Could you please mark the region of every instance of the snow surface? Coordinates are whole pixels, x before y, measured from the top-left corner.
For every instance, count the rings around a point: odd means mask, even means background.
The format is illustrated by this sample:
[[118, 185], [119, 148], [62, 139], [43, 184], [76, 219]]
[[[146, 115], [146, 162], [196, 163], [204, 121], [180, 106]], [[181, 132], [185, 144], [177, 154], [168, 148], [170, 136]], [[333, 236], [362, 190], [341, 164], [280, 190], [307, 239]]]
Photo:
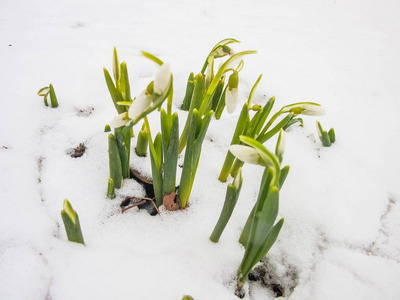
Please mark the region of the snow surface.
[[[286, 1], [126, 1], [36, 1], [2, 0], [0, 4], [1, 129], [0, 144], [1, 185], [0, 218], [0, 299], [181, 299], [185, 293], [197, 299], [234, 299], [234, 278], [244, 252], [237, 240], [256, 197], [262, 171], [260, 167], [245, 165], [243, 189], [232, 218], [217, 245], [207, 240], [219, 216], [227, 186], [217, 180], [240, 109], [232, 115], [224, 114], [220, 121], [213, 120], [205, 140], [199, 167], [188, 210], [170, 213], [163, 210], [160, 216], [152, 217], [145, 212], [133, 209], [121, 215], [119, 204], [125, 195], [143, 195], [145, 191], [136, 183], [127, 179], [113, 202], [105, 197], [108, 177], [107, 136], [103, 131], [105, 125], [116, 115], [103, 76], [102, 66], [111, 70], [112, 48], [117, 47], [120, 59], [127, 62], [133, 94], [137, 95], [155, 75], [157, 66], [140, 55], [140, 49], [152, 53], [171, 64], [174, 77], [174, 110], [179, 111], [181, 124], [187, 115], [178, 109], [183, 98], [188, 73], [199, 71], [210, 48], [221, 39], [231, 37], [241, 40], [233, 50], [258, 50], [258, 54], [245, 57], [245, 66], [240, 75], [240, 104], [247, 100], [248, 92], [260, 73], [265, 74], [257, 90], [255, 102], [263, 103], [272, 96], [276, 97], [276, 109], [293, 102], [310, 101], [322, 103], [328, 114], [318, 118], [325, 129], [335, 128], [337, 141], [331, 148], [323, 148], [318, 140], [314, 117], [305, 117], [305, 127], [292, 127], [287, 134], [284, 164], [291, 165], [290, 174], [281, 192], [279, 216], [286, 220], [278, 240], [265, 259], [269, 271], [276, 282], [289, 289], [285, 299], [400, 299], [400, 251], [399, 124], [398, 117], [400, 84], [400, 3], [396, 1], [349, 0], [325, 1], [308, 0]], [[67, 241], [60, 214], [64, 198], [68, 198], [80, 216], [86, 247]], [[57, 109], [46, 108], [36, 92], [50, 83], [54, 85], [60, 105]], [[246, 299], [274, 299], [272, 291], [254, 282], [246, 284]], [[139, 158], [132, 154], [131, 165], [150, 175], [149, 158]], [[71, 158], [68, 153], [80, 143], [85, 143], [88, 151], [80, 158]], [[154, 135], [159, 128], [158, 113], [153, 113], [150, 119]]]

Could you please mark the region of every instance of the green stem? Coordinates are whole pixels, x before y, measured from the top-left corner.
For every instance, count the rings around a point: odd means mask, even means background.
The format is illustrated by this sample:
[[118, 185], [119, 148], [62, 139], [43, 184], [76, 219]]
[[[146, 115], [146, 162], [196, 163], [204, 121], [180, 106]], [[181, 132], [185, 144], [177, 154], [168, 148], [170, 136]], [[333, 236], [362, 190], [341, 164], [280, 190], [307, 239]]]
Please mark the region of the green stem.
[[[249, 107], [248, 103], [245, 103], [242, 108], [242, 110], [237, 123], [231, 142], [231, 145], [235, 144], [239, 144], [240, 142], [239, 136], [242, 134], [246, 126], [246, 125], [249, 121], [249, 117], [248, 110], [249, 112]], [[233, 163], [235, 159], [234, 155], [228, 151], [222, 168], [220, 173], [219, 180], [224, 183], [227, 179]]]

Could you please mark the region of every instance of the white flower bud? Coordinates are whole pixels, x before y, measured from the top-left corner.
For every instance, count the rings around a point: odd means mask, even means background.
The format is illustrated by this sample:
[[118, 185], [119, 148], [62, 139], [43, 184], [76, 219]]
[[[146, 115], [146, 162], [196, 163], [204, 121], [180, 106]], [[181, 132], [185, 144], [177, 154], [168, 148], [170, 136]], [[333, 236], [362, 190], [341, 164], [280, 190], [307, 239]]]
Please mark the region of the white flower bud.
[[128, 114], [130, 119], [134, 119], [137, 117], [151, 105], [152, 101], [152, 97], [146, 91], [142, 91], [142, 93], [137, 96], [135, 100], [132, 103], [129, 108]]
[[228, 113], [231, 114], [235, 111], [237, 105], [238, 99], [238, 90], [237, 88], [233, 88], [231, 89], [228, 87], [226, 91], [225, 97], [226, 107]]
[[314, 116], [324, 115], [326, 113], [325, 112], [324, 108], [320, 105], [316, 103], [308, 102], [299, 102], [301, 103], [297, 103], [283, 107], [282, 109], [282, 113], [291, 112], [295, 114], [300, 114]]
[[118, 128], [123, 126], [127, 124], [130, 120], [129, 120], [126, 112], [122, 113], [117, 116], [110, 122], [110, 126], [114, 128]]
[[169, 84], [170, 78], [171, 77], [170, 64], [168, 63], [164, 63], [160, 68], [157, 73], [154, 81], [154, 93], [160, 95], [165, 91]]
[[260, 164], [260, 156], [257, 150], [251, 147], [237, 144], [233, 144], [235, 145], [230, 145], [229, 150], [233, 155], [244, 162], [254, 164]]

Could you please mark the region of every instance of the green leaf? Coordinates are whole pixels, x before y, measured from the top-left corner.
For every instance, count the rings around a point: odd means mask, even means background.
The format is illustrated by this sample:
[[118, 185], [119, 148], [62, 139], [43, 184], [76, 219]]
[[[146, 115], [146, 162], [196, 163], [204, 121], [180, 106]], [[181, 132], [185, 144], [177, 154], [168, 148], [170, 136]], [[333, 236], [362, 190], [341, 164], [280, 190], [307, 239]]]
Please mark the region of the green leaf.
[[165, 113], [165, 111], [161, 109], [162, 136], [162, 145], [164, 157], [163, 188], [163, 194], [168, 195], [175, 191], [177, 165], [179, 144], [179, 127], [178, 114], [174, 113], [172, 116]]
[[116, 138], [113, 134], [109, 134], [108, 139], [108, 143], [109, 163], [110, 175], [109, 177], [113, 179], [115, 187], [115, 188], [119, 189], [122, 185], [123, 181], [123, 178], [121, 162], [119, 151]]
[[273, 177], [273, 172], [271, 168], [265, 168], [260, 186], [257, 200], [246, 222], [245, 226], [239, 239], [239, 241], [245, 248], [250, 237], [250, 235], [251, 225], [254, 221], [257, 205], [259, 205], [259, 202], [266, 198], [268, 194], [270, 184]]
[[154, 143], [155, 144], [151, 143], [149, 144], [154, 146], [150, 148], [150, 156], [152, 169], [153, 185], [156, 201], [157, 206], [161, 206], [163, 202], [163, 198], [162, 185], [163, 187], [162, 178], [162, 172], [161, 168], [162, 164], [162, 150], [161, 133], [158, 133], [155, 138]]
[[279, 189], [281, 189], [286, 179], [290, 169], [290, 166], [285, 166], [285, 167], [281, 169], [281, 171], [278, 185]]
[[52, 84], [49, 85], [50, 93], [50, 99], [51, 107], [54, 108], [58, 107], [59, 106], [55, 92]]
[[196, 172], [200, 156], [202, 144], [210, 122], [213, 112], [211, 111], [206, 114], [203, 119], [202, 119], [199, 111], [195, 109], [191, 118], [190, 127], [189, 126], [188, 144], [185, 155], [181, 178], [180, 185], [178, 192], [179, 199], [180, 199], [182, 208], [186, 207], [188, 203]]
[[108, 182], [107, 197], [110, 199], [115, 199], [115, 189], [114, 182], [112, 178], [110, 178]]
[[283, 217], [271, 230], [267, 237], [263, 243], [263, 247], [260, 255], [260, 259], [264, 257], [268, 252], [272, 246], [275, 242], [279, 234], [284, 222], [284, 221]]
[[264, 143], [277, 133], [279, 132], [281, 128], [282, 128], [292, 119], [293, 115], [293, 113], [291, 113], [286, 116], [273, 128], [267, 132], [263, 134], [261, 134], [257, 137], [257, 141], [261, 142], [259, 143]]
[[163, 63], [164, 62], [155, 56], [147, 52], [143, 51], [141, 51], [142, 55], [147, 58], [151, 60], [157, 64], [161, 66]]
[[328, 135], [330, 139], [331, 143], [335, 143], [336, 139], [335, 132], [333, 128], [331, 128], [328, 133]]
[[322, 136], [322, 143], [324, 147], [329, 147], [331, 146], [331, 142], [328, 134], [326, 131], [323, 131]]
[[107, 69], [103, 68], [105, 78], [107, 86], [109, 91], [115, 107], [118, 113], [119, 114], [120, 114], [127, 111], [127, 108], [123, 106], [119, 106], [118, 103], [119, 102], [123, 101], [122, 97], [120, 93], [116, 88]]
[[205, 92], [205, 84], [204, 79], [202, 74], [198, 74], [195, 78], [195, 85], [193, 94], [190, 105], [189, 112], [185, 125], [180, 138], [179, 147], [179, 153], [181, 153], [186, 146], [188, 140], [190, 123], [192, 119], [193, 111], [194, 109], [198, 109], [200, 107], [203, 96]]
[[187, 85], [185, 95], [181, 108], [183, 110], [188, 111], [190, 106], [191, 101], [193, 92], [194, 90], [194, 72], [190, 73], [189, 77], [187, 81]]
[[121, 162], [122, 172], [123, 178], [129, 178], [130, 176], [130, 165], [129, 167], [130, 156], [131, 133], [130, 127], [124, 126], [117, 128], [114, 129], [114, 133], [116, 138], [118, 148]]
[[232, 214], [237, 202], [240, 192], [243, 180], [242, 174], [240, 169], [237, 175], [232, 184], [228, 184], [225, 200], [222, 211], [213, 231], [210, 237], [210, 240], [216, 243], [219, 241], [220, 237], [228, 222]]
[[261, 258], [264, 253], [265, 247], [265, 243], [272, 228], [278, 213], [279, 203], [279, 189], [275, 186], [269, 186], [268, 193], [264, 201], [262, 198], [257, 203], [250, 228], [250, 234], [246, 246], [244, 257], [238, 271], [239, 275], [239, 281], [243, 281], [254, 266]]
[[120, 87], [120, 92], [122, 96], [123, 101], [126, 102], [132, 103], [132, 101], [130, 91], [130, 87], [128, 75], [127, 67], [125, 62], [122, 62], [121, 65], [121, 70]]
[[137, 142], [136, 150], [135, 150], [137, 155], [142, 157], [146, 156], [148, 146], [149, 142], [145, 124], [143, 124], [142, 128], [139, 133], [138, 135]]
[[120, 67], [119, 63], [118, 58], [116, 47], [114, 47], [113, 58], [113, 73], [115, 81], [115, 82], [119, 82], [120, 78]]
[[65, 199], [63, 205], [63, 209], [61, 212], [61, 214], [66, 232], [69, 241], [79, 243], [85, 245], [82, 232], [81, 229], [78, 215], [71, 205], [67, 199]]

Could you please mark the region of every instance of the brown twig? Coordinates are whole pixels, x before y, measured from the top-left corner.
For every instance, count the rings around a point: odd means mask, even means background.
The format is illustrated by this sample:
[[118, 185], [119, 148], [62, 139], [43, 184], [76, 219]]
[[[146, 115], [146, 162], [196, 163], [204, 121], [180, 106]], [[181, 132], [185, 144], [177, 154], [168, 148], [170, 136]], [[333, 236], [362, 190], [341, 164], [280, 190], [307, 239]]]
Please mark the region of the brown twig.
[[154, 200], [150, 198], [140, 197], [126, 197], [126, 199], [137, 199], [142, 200], [132, 205], [127, 207], [122, 210], [122, 213], [134, 207], [136, 207], [145, 203], [147, 202], [145, 201], [151, 201], [151, 202], [155, 208], [158, 214], [160, 214], [160, 213], [157, 207], [154, 202]]

